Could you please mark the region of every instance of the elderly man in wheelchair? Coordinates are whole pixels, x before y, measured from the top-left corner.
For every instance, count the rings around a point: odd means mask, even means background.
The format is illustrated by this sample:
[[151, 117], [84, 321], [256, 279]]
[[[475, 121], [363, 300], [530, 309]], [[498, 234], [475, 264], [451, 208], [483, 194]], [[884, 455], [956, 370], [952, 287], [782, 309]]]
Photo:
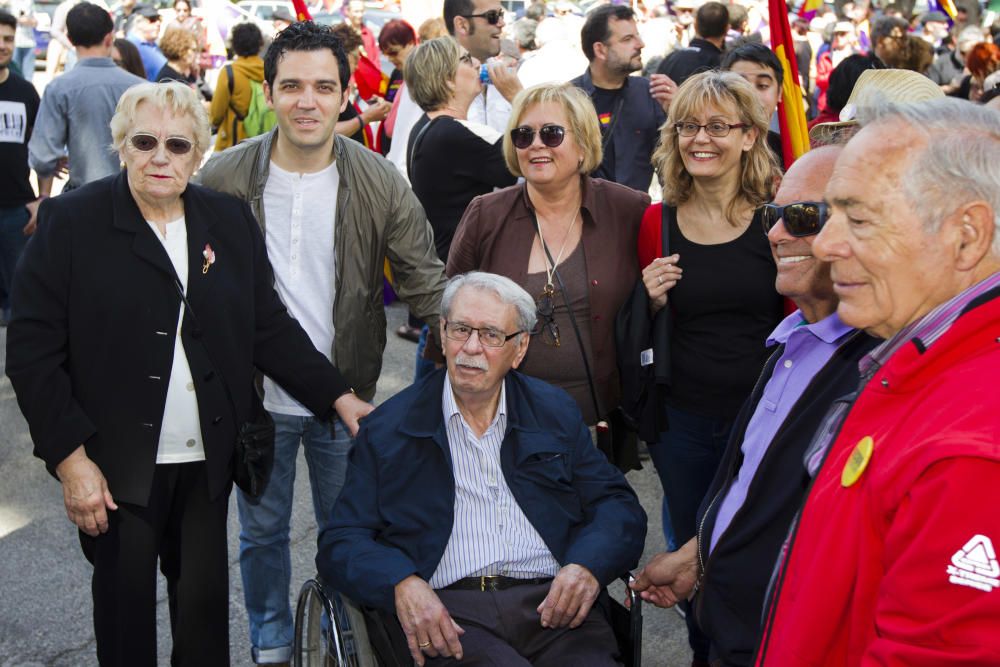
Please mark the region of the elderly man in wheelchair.
[[507, 278], [488, 273], [469, 273], [452, 278], [443, 294], [441, 332], [447, 366], [389, 399], [363, 422], [352, 452], [346, 482], [332, 515], [320, 534], [317, 566], [324, 583], [380, 617], [417, 665], [606, 666], [621, 664], [616, 639], [609, 622], [605, 586], [639, 561], [645, 537], [647, 517], [623, 475], [597, 450], [573, 400], [561, 390], [515, 371], [526, 353], [537, 307], [528, 293]]

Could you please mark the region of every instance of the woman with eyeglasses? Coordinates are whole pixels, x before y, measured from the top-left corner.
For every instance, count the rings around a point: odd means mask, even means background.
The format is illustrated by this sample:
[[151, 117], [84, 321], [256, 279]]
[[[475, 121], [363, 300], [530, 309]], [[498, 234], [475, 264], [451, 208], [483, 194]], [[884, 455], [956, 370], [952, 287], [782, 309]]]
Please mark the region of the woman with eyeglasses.
[[[515, 183], [516, 179], [507, 168], [502, 151], [502, 136], [492, 128], [466, 120], [472, 101], [482, 92], [483, 85], [479, 77], [479, 62], [452, 38], [444, 37], [421, 43], [408, 57], [404, 66], [405, 81], [411, 96], [424, 113], [415, 123], [408, 136], [407, 171], [412, 188], [425, 210], [433, 231], [436, 249], [442, 262], [446, 262], [455, 231], [468, 205], [475, 197]], [[428, 332], [424, 326], [418, 342], [416, 378], [434, 369], [433, 364], [422, 358]]]
[[92, 590], [98, 662], [103, 665], [156, 665], [157, 563], [166, 578], [173, 633], [173, 664], [229, 665], [227, 509], [233, 479], [236, 433], [251, 416], [254, 368], [259, 367], [320, 417], [355, 401], [348, 385], [288, 313], [275, 292], [262, 234], [246, 203], [188, 182], [210, 142], [208, 118], [193, 90], [178, 82], [135, 85], [122, 95], [111, 123], [113, 143], [126, 169], [120, 173], [43, 202], [39, 212], [39, 225], [20, 262], [12, 290], [13, 318], [8, 329], [7, 370], [38, 455], [62, 485], [66, 514], [78, 528], [83, 553], [93, 566]]
[[[750, 84], [735, 73], [714, 71], [695, 75], [681, 85], [671, 105], [653, 161], [663, 185], [663, 203], [651, 206], [644, 215], [639, 236], [638, 255], [652, 313], [668, 308], [672, 324], [668, 334], [670, 381], [666, 402], [668, 429], [648, 448], [664, 489], [665, 502], [677, 544], [683, 544], [696, 534], [695, 515], [721, 459], [734, 420], [767, 360], [766, 338], [783, 317], [783, 303], [775, 288], [776, 269], [758, 211], [772, 198], [779, 172], [767, 142], [768, 119]], [[708, 642], [695, 628], [689, 635], [695, 659], [708, 660]], [[669, 255], [663, 257], [661, 236], [665, 219], [668, 230]], [[686, 616], [691, 631], [693, 614]]]
[[475, 269], [502, 274], [512, 279], [535, 297], [540, 317], [521, 370], [563, 388], [575, 399], [587, 424], [604, 429], [604, 422], [619, 404], [620, 393], [613, 328], [616, 314], [640, 275], [634, 252], [641, 217], [649, 202], [649, 196], [624, 186], [587, 176], [601, 163], [601, 137], [596, 112], [587, 94], [570, 84], [544, 84], [525, 89], [515, 97], [503, 149], [508, 168], [525, 182], [500, 191], [475, 198], [467, 209], [453, 241], [446, 268], [449, 277]]

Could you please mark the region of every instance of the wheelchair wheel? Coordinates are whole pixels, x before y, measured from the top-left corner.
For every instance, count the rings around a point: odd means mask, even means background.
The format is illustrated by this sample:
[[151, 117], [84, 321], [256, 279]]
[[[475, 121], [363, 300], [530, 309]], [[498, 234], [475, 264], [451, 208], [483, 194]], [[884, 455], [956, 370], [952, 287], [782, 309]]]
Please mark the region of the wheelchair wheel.
[[371, 648], [363, 614], [352, 602], [335, 593], [328, 597], [319, 581], [311, 579], [302, 586], [296, 608], [293, 644], [293, 664], [297, 667], [378, 667]]

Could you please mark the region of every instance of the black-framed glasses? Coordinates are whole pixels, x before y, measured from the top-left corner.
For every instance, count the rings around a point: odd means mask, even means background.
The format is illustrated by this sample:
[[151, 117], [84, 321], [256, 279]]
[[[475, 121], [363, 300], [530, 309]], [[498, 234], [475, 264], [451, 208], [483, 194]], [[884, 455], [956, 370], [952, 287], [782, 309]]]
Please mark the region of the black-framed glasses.
[[[129, 141], [133, 148], [141, 152], [150, 152], [155, 150], [160, 142], [159, 138], [151, 134], [142, 133], [138, 133], [131, 136]], [[164, 144], [167, 151], [178, 156], [185, 155], [190, 152], [193, 147], [193, 143], [188, 139], [181, 137], [169, 137], [164, 140]]]
[[561, 344], [559, 328], [554, 318], [554, 289], [552, 285], [546, 285], [541, 296], [536, 301], [537, 320], [535, 328], [529, 333], [533, 336], [541, 336], [542, 341], [546, 344], [558, 348]]
[[776, 225], [779, 220], [783, 219], [786, 231], [793, 237], [805, 237], [819, 234], [829, 217], [829, 206], [823, 202], [804, 201], [792, 203], [782, 206], [771, 204], [766, 204], [762, 206], [761, 216], [765, 233], [767, 233]]
[[728, 136], [733, 129], [745, 128], [749, 126], [744, 123], [731, 124], [717, 121], [703, 125], [692, 122], [678, 122], [673, 125], [678, 135], [685, 137], [695, 137], [701, 129], [705, 129], [706, 133], [712, 137], [720, 138]]
[[[550, 148], [555, 148], [562, 144], [565, 138], [566, 130], [564, 127], [554, 124], [545, 124], [537, 132], [540, 139], [544, 145]], [[532, 145], [536, 133], [535, 129], [527, 126], [520, 126], [511, 130], [510, 134], [511, 140], [515, 148], [523, 150], [528, 148]]]
[[479, 341], [483, 346], [495, 348], [503, 347], [508, 341], [524, 332], [520, 330], [510, 334], [505, 333], [499, 330], [489, 327], [476, 327], [460, 322], [449, 322], [445, 321], [445, 337], [458, 342], [464, 342], [468, 341], [473, 332], [477, 332]]
[[503, 19], [503, 10], [492, 9], [485, 12], [477, 14], [460, 15], [465, 18], [483, 18], [491, 25], [497, 25]]

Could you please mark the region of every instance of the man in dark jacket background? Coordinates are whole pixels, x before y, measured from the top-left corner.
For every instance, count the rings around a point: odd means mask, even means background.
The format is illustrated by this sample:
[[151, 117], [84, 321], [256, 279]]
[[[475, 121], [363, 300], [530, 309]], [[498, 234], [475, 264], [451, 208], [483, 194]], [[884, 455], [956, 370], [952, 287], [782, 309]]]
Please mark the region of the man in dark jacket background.
[[695, 74], [719, 67], [729, 27], [729, 13], [727, 7], [721, 3], [712, 1], [704, 4], [697, 11], [695, 19], [696, 36], [686, 48], [677, 49], [665, 58], [658, 69], [658, 73], [668, 76], [678, 86], [682, 85], [686, 79]]

